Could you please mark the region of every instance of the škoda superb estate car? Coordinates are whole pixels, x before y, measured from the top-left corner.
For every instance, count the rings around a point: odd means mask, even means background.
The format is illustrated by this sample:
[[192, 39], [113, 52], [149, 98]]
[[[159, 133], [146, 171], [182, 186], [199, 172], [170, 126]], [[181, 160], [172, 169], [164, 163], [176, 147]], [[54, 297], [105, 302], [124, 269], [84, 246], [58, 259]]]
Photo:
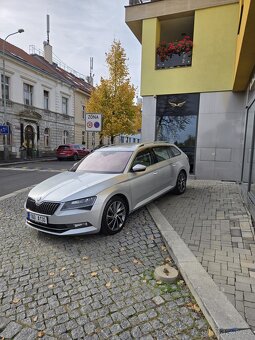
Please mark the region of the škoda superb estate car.
[[29, 193], [26, 203], [27, 218], [26, 222], [28, 226], [43, 232], [58, 235], [72, 235], [101, 232], [105, 234], [115, 234], [123, 228], [128, 214], [172, 189], [178, 194], [184, 193], [189, 169], [188, 157], [177, 146], [164, 142], [155, 142], [142, 144], [127, 144], [104, 147], [95, 151], [73, 166], [70, 170], [52, 177], [35, 186]]

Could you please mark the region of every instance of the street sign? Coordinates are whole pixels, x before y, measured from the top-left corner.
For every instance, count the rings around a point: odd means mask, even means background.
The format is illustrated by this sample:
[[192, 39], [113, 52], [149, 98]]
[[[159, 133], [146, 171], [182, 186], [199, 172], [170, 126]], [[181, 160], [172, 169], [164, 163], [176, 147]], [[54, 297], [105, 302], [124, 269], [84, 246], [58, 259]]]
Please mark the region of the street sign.
[[87, 113], [85, 117], [85, 128], [87, 132], [100, 132], [102, 129], [102, 114], [96, 113]]
[[9, 126], [7, 125], [0, 125], [0, 134], [7, 135], [9, 134]]

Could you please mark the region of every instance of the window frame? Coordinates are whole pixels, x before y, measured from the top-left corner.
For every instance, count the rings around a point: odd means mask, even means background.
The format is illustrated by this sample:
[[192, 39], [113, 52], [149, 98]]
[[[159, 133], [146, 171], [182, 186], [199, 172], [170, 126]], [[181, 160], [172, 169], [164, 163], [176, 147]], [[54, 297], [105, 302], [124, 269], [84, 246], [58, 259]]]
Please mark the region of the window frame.
[[[29, 83], [23, 83], [23, 93], [24, 105], [32, 106], [33, 104], [33, 85], [27, 84]], [[26, 91], [26, 86], [27, 88], [28, 91]]]
[[68, 114], [68, 98], [64, 96], [62, 96], [62, 113], [66, 115]]
[[[49, 91], [45, 90], [43, 91], [44, 105], [44, 110], [49, 110]], [[46, 92], [48, 96], [45, 96]]]
[[[6, 100], [10, 100], [10, 77], [5, 75], [5, 83], [4, 81], [4, 77], [2, 73], [1, 76], [1, 89], [2, 95], [1, 97], [3, 101], [4, 99], [4, 91], [5, 93], [5, 96]], [[4, 90], [4, 84], [5, 86], [5, 91]]]

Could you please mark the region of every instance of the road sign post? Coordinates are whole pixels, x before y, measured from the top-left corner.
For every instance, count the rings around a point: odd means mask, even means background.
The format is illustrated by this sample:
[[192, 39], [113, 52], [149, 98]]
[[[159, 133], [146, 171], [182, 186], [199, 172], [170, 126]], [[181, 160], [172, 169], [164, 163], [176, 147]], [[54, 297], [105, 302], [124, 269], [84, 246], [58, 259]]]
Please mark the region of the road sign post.
[[102, 128], [102, 114], [98, 113], [86, 113], [85, 120], [85, 127], [87, 132], [101, 132]]

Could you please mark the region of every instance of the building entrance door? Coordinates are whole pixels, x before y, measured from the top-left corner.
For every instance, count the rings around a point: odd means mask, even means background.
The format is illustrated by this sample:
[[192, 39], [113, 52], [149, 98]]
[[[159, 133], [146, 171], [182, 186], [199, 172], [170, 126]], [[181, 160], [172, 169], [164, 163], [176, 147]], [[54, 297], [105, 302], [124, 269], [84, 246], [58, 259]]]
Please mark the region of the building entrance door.
[[25, 129], [25, 145], [27, 152], [27, 157], [31, 159], [33, 154], [32, 154], [34, 146], [34, 139], [35, 135], [33, 127], [31, 125], [27, 125]]

